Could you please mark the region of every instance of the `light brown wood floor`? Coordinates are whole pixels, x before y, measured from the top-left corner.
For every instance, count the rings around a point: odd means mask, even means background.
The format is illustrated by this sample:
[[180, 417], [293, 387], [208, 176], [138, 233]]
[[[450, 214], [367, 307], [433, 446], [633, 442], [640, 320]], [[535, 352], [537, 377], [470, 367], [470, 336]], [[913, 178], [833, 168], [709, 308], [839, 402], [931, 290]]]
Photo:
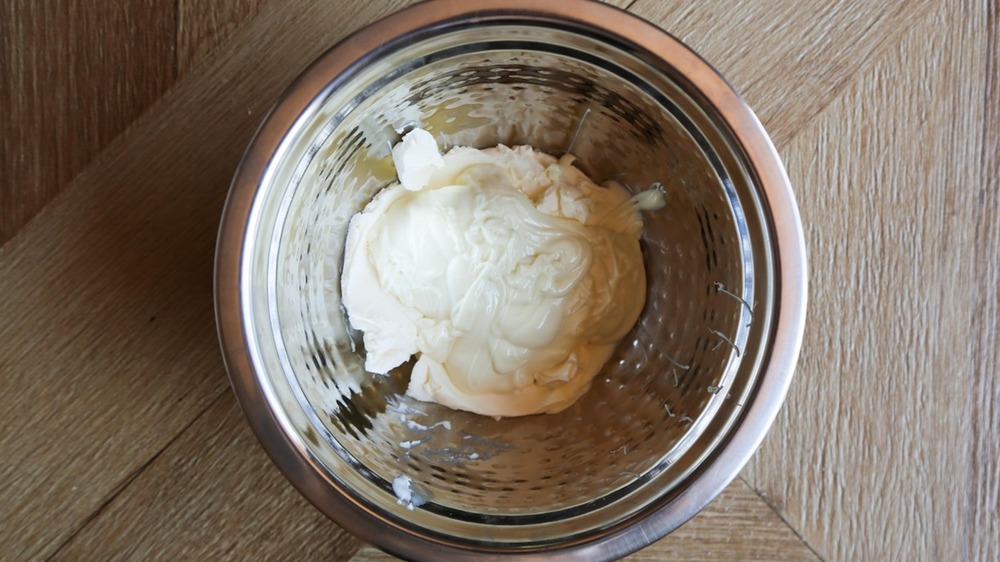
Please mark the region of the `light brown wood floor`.
[[[0, 9], [0, 416], [0, 558], [7, 560], [202, 559], [331, 560], [388, 558], [339, 530], [292, 490], [253, 439], [230, 393], [216, 343], [211, 288], [214, 235], [228, 182], [244, 147], [267, 107], [308, 61], [349, 32], [405, 3], [365, 0], [182, 0], [102, 2], [5, 0]], [[757, 111], [781, 152], [798, 196], [811, 258], [809, 322], [798, 374], [781, 415], [755, 459], [716, 502], [676, 533], [634, 556], [633, 560], [1000, 560], [998, 504], [1000, 461], [1000, 363], [997, 350], [1000, 255], [1000, 46], [997, 2], [978, 1], [772, 0], [711, 2], [638, 0], [618, 3], [686, 40], [727, 76]]]

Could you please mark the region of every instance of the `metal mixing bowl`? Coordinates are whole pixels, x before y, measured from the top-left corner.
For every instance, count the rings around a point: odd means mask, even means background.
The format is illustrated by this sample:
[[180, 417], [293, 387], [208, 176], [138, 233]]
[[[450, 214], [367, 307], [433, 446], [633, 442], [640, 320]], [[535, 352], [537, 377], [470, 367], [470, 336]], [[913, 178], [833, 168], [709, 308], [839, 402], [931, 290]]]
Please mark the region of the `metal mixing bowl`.
[[[291, 86], [260, 128], [235, 177], [217, 245], [216, 295], [220, 337], [233, 387], [253, 429], [280, 469], [305, 496], [340, 525], [400, 557], [431, 560], [482, 560], [497, 557], [610, 559], [635, 551], [671, 531], [699, 511], [733, 479], [759, 444], [786, 394], [798, 352], [805, 310], [804, 244], [795, 203], [781, 163], [759, 122], [732, 88], [698, 56], [663, 31], [616, 8], [586, 1], [479, 0], [422, 3], [372, 24], [327, 52]], [[528, 144], [558, 156], [571, 147], [579, 166], [598, 182], [614, 179], [636, 191], [662, 182], [668, 205], [646, 216], [642, 244], [649, 283], [642, 316], [581, 400], [560, 414], [496, 420], [403, 397], [408, 375], [405, 366], [384, 377], [364, 372], [362, 339], [349, 326], [340, 302], [339, 281], [348, 220], [395, 177], [388, 147], [415, 124], [429, 130], [444, 147]]]

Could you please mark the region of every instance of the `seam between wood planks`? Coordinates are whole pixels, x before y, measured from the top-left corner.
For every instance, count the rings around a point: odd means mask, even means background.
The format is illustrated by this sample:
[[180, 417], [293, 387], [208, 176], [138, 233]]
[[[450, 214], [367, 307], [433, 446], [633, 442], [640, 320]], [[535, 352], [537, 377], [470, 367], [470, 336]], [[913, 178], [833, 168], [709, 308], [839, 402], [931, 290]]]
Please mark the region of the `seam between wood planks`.
[[[773, 139], [779, 152], [794, 141], [802, 131], [806, 130], [811, 123], [822, 115], [861, 77], [865, 76], [868, 71], [890, 54], [892, 48], [898, 46], [907, 35], [920, 26], [913, 25], [908, 28], [894, 28], [894, 33], [883, 38], [865, 63], [859, 66], [853, 75], [837, 82], [832, 90], [834, 94], [828, 98], [825, 103], [817, 106], [795, 131], [789, 133], [785, 138]], [[929, 6], [925, 4], [924, 13], [920, 16], [921, 20], [932, 18], [932, 11]], [[866, 29], [865, 34], [876, 24], [873, 20]], [[907, 6], [901, 6], [896, 13], [910, 8]]]
[[763, 494], [758, 489], [752, 485], [740, 474], [737, 478], [742, 481], [782, 522], [802, 543], [816, 558], [822, 562], [827, 562], [826, 558], [820, 555], [813, 547], [785, 517], [781, 511]]
[[149, 458], [146, 462], [124, 478], [121, 484], [115, 487], [106, 499], [92, 512], [45, 558], [45, 562], [49, 562], [55, 558], [79, 535], [92, 525], [114, 501], [121, 494], [126, 490], [149, 468], [177, 441], [199, 420], [214, 406], [230, 392], [229, 387], [227, 386], [214, 398], [161, 448]]

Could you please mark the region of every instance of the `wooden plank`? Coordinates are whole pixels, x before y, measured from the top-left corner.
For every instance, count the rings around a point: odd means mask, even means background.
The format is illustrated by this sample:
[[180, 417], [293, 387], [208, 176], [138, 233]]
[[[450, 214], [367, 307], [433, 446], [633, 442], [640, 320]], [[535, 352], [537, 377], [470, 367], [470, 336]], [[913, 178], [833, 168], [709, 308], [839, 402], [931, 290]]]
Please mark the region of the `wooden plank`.
[[[970, 503], [972, 465], [991, 466], [986, 453], [974, 447], [996, 439], [996, 343], [970, 331], [970, 320], [986, 294], [996, 303], [996, 189], [991, 193], [992, 209], [983, 209], [982, 182], [981, 159], [986, 56], [984, 3], [941, 3], [929, 17], [910, 28], [898, 48], [891, 49], [783, 151], [793, 184], [797, 186], [810, 255], [810, 314], [798, 374], [783, 411], [745, 475], [824, 560], [965, 560], [972, 542], [996, 544], [996, 536], [970, 527], [970, 520], [996, 523], [995, 502]], [[983, 424], [978, 443], [972, 442], [970, 412]], [[985, 254], [975, 246], [977, 217], [981, 223], [980, 240], [994, 251]], [[974, 350], [975, 339], [992, 351]], [[984, 322], [995, 322], [995, 316], [979, 317]]]
[[[154, 217], [150, 207], [167, 208], [162, 197], [152, 197], [144, 204], [142, 190], [131, 188], [121, 191], [81, 188], [79, 181], [41, 216], [50, 219], [0, 249], [0, 319], [0, 409], [5, 413], [4, 430], [0, 437], [0, 550], [11, 559], [43, 558], [68, 536], [100, 505], [129, 481], [150, 457], [160, 450], [226, 387], [219, 352], [210, 345], [214, 337], [211, 289], [212, 226], [205, 215], [201, 225], [182, 222], [188, 204], [196, 215], [219, 207], [202, 209], [192, 198], [179, 198], [177, 206]], [[129, 179], [144, 187], [156, 182], [135, 175]]]
[[[825, 331], [816, 331], [815, 310], [800, 376], [779, 425], [747, 475], [767, 493], [770, 502], [830, 559], [872, 558], [916, 552], [927, 558], [952, 558], [946, 547], [964, 543], [983, 560], [995, 559], [997, 430], [995, 323], [997, 254], [996, 117], [964, 114], [956, 106], [982, 107], [966, 99], [978, 51], [949, 71], [942, 61], [975, 42], [968, 27], [983, 18], [970, 17], [961, 24], [943, 14], [934, 17], [935, 31], [888, 64], [874, 60], [900, 35], [897, 28], [922, 26], [922, 4], [900, 19], [873, 23], [883, 36], [848, 34], [827, 47], [866, 60], [833, 72], [822, 64], [846, 64], [810, 47], [815, 67], [788, 75], [826, 78], [833, 90], [814, 91], [818, 108], [848, 90], [848, 100], [834, 103], [817, 124], [789, 142], [811, 117], [801, 100], [781, 95], [780, 57], [769, 58], [771, 74], [751, 67], [758, 49], [709, 58], [732, 77], [728, 64], [761, 73], [774, 95], [750, 98], [759, 111], [763, 102], [782, 110], [764, 118], [783, 146], [804, 204], [814, 262], [818, 250], [852, 251], [834, 263], [813, 264], [813, 302]], [[208, 282], [216, 217], [234, 162], [270, 99], [327, 43], [377, 9], [352, 3], [337, 12], [305, 1], [291, 3], [278, 17], [267, 6], [170, 94], [77, 180], [23, 235], [0, 250], [0, 398], [7, 422], [0, 444], [0, 552], [12, 559], [47, 557], [72, 535], [62, 558], [111, 550], [129, 557], [142, 550], [134, 541], [151, 540], [173, 554], [223, 551], [190, 544], [209, 538], [182, 524], [185, 514], [233, 505], [283, 510], [301, 499], [267, 479], [262, 497], [229, 503], [233, 482], [213, 480], [217, 464], [186, 466], [228, 442], [204, 428], [220, 414], [218, 403], [193, 425], [187, 426], [226, 390], [213, 336]], [[960, 373], [975, 390], [964, 404], [956, 398], [955, 382], [937, 379], [956, 370], [942, 350], [967, 344], [975, 379]], [[966, 154], [967, 133], [984, 129], [994, 151], [982, 150], [982, 168], [951, 169], [941, 161]], [[866, 325], [845, 302], [865, 302], [866, 289], [902, 311], [895, 325], [885, 312]], [[738, 524], [726, 522], [716, 540], [733, 542], [710, 557], [736, 558], [756, 544]], [[743, 4], [724, 10], [735, 24], [687, 16], [683, 22], [739, 31]], [[156, 520], [140, 515], [142, 501], [151, 498], [170, 515], [171, 526], [159, 534]], [[692, 31], [689, 39], [707, 56], [714, 45], [751, 44]], [[970, 195], [942, 184], [987, 186], [975, 215], [969, 212]], [[183, 480], [171, 479], [171, 470], [186, 470], [202, 495], [183, 496]], [[893, 91], [916, 80], [932, 94], [927, 104], [915, 104], [916, 88]], [[823, 24], [837, 30], [842, 18], [874, 13], [864, 4]], [[957, 489], [969, 508], [967, 519], [944, 492]], [[943, 293], [978, 279], [967, 300]], [[956, 521], [976, 521], [977, 530], [962, 532], [942, 528]], [[808, 397], [818, 391], [838, 398], [841, 410], [830, 412], [830, 402]], [[890, 354], [890, 345], [931, 348], [931, 352]], [[860, 150], [883, 149], [885, 157], [854, 162]], [[881, 263], [861, 263], [884, 247], [895, 252]], [[876, 470], [852, 469], [851, 457], [877, 462]], [[930, 291], [906, 276], [916, 271], [930, 276]], [[888, 442], [889, 430], [913, 424], [896, 444]], [[964, 427], [951, 426], [956, 411], [973, 413]], [[869, 46], [844, 51], [839, 42], [859, 38]], [[871, 394], [908, 393], [887, 405]], [[921, 232], [925, 219], [939, 219], [940, 230]], [[901, 460], [896, 477], [883, 475], [884, 467]], [[118, 519], [138, 514], [141, 524], [127, 526]], [[798, 65], [796, 48], [784, 48], [785, 58]], [[974, 474], [967, 488], [950, 476]], [[842, 89], [854, 78], [864, 78], [864, 87]], [[894, 201], [876, 179], [902, 194]], [[944, 507], [932, 521], [927, 503]], [[860, 378], [878, 368], [892, 376]], [[897, 501], [881, 496], [901, 492], [910, 495]], [[915, 157], [909, 146], [931, 147]], [[905, 539], [919, 543], [908, 550], [899, 544]], [[945, 53], [927, 52], [933, 40]], [[854, 132], [856, 145], [838, 135]], [[794, 41], [828, 41], [811, 35]], [[959, 98], [945, 100], [953, 85]], [[862, 344], [885, 349], [851, 349]]]
[[0, 3], [0, 112], [3, 121], [0, 137], [0, 246], [12, 237], [136, 117], [149, 106], [175, 81], [176, 69], [173, 47], [176, 33], [176, 6], [173, 1], [127, 0], [120, 2], [36, 2], [29, 0], [7, 0]]
[[[254, 17], [266, 6], [276, 2], [265, 0], [178, 0], [178, 24], [177, 55], [178, 73], [184, 74], [199, 61], [210, 54], [232, 36], [239, 27]], [[624, 8], [635, 0], [601, 0], [606, 3]]]
[[779, 147], [825, 107], [883, 50], [896, 45], [902, 33], [924, 19], [934, 2], [899, 0], [876, 2], [865, 0], [840, 0], [818, 3], [803, 2], [799, 0], [742, 0], [727, 2], [691, 2], [683, 0], [638, 0], [630, 10], [656, 23], [691, 46], [713, 65], [744, 95]]
[[178, 0], [177, 53], [177, 63], [179, 72], [184, 75], [196, 64], [207, 57], [227, 41], [244, 24], [255, 17], [268, 2], [264, 0]]
[[971, 485], [968, 492], [971, 515], [969, 534], [970, 551], [963, 558], [984, 562], [1000, 560], [1000, 345], [996, 345], [1000, 338], [1000, 262], [1000, 6], [994, 2], [989, 5], [986, 21], [988, 28], [986, 79], [984, 107], [981, 179], [976, 207], [975, 262], [976, 283], [971, 290], [974, 298], [971, 332], [972, 343], [970, 368], [973, 377], [971, 413]]
[[[742, 562], [758, 561], [815, 561], [819, 559], [757, 495], [743, 480], [737, 479], [712, 503], [699, 515], [663, 539], [623, 559], [632, 562], [653, 562], [662, 560], [700, 562], [707, 560]], [[365, 544], [350, 561], [355, 562], [391, 562], [399, 559]]]
[[13, 156], [0, 161], [0, 177], [7, 187], [0, 192], [0, 245], [7, 241], [130, 123], [180, 77], [232, 35], [243, 22], [257, 14], [264, 0], [228, 0], [161, 2], [130, 0], [123, 4], [69, 2], [60, 4], [10, 1], [0, 4], [0, 41], [5, 41], [0, 60], [0, 73], [8, 83], [0, 92], [1, 113], [13, 116], [2, 137], [2, 152]]
[[304, 66], [334, 41], [371, 19], [400, 5], [356, 2], [336, 6], [304, 0], [287, 6], [298, 18], [263, 15], [238, 33], [238, 42], [167, 94], [41, 213], [33, 227], [0, 248], [0, 392], [6, 427], [0, 438], [0, 459], [14, 459], [0, 464], [0, 552], [11, 559], [44, 558], [53, 552], [227, 387], [214, 332], [211, 285], [215, 235], [222, 202], [240, 155], [268, 105]]
[[234, 398], [226, 392], [120, 494], [113, 499], [90, 523], [50, 560], [71, 561], [99, 559], [128, 560], [261, 560], [276, 561], [324, 560], [333, 562], [350, 558], [360, 546], [359, 541], [325, 517], [292, 488], [266, 455], [250, 430]]

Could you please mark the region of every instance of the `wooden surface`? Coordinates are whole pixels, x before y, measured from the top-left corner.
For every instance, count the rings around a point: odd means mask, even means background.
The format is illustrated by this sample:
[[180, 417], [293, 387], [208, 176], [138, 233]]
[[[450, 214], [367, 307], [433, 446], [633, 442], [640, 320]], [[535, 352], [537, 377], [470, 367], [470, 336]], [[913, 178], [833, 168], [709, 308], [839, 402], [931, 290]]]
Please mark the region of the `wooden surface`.
[[[320, 52], [366, 22], [399, 8], [406, 2], [279, 0], [142, 1], [111, 3], [0, 1], [0, 320], [0, 560], [165, 559], [388, 560], [327, 521], [291, 488], [257, 445], [231, 395], [217, 348], [212, 308], [211, 271], [217, 222], [230, 177], [246, 143], [271, 101]], [[699, 2], [619, 2], [682, 38], [722, 71], [758, 112], [786, 162], [801, 207], [810, 255], [810, 311], [800, 369], [777, 423], [744, 473], [703, 513], [632, 560], [1000, 560], [1000, 328], [997, 321], [1000, 256], [1000, 18], [997, 2], [877, 2], [872, 0]]]

